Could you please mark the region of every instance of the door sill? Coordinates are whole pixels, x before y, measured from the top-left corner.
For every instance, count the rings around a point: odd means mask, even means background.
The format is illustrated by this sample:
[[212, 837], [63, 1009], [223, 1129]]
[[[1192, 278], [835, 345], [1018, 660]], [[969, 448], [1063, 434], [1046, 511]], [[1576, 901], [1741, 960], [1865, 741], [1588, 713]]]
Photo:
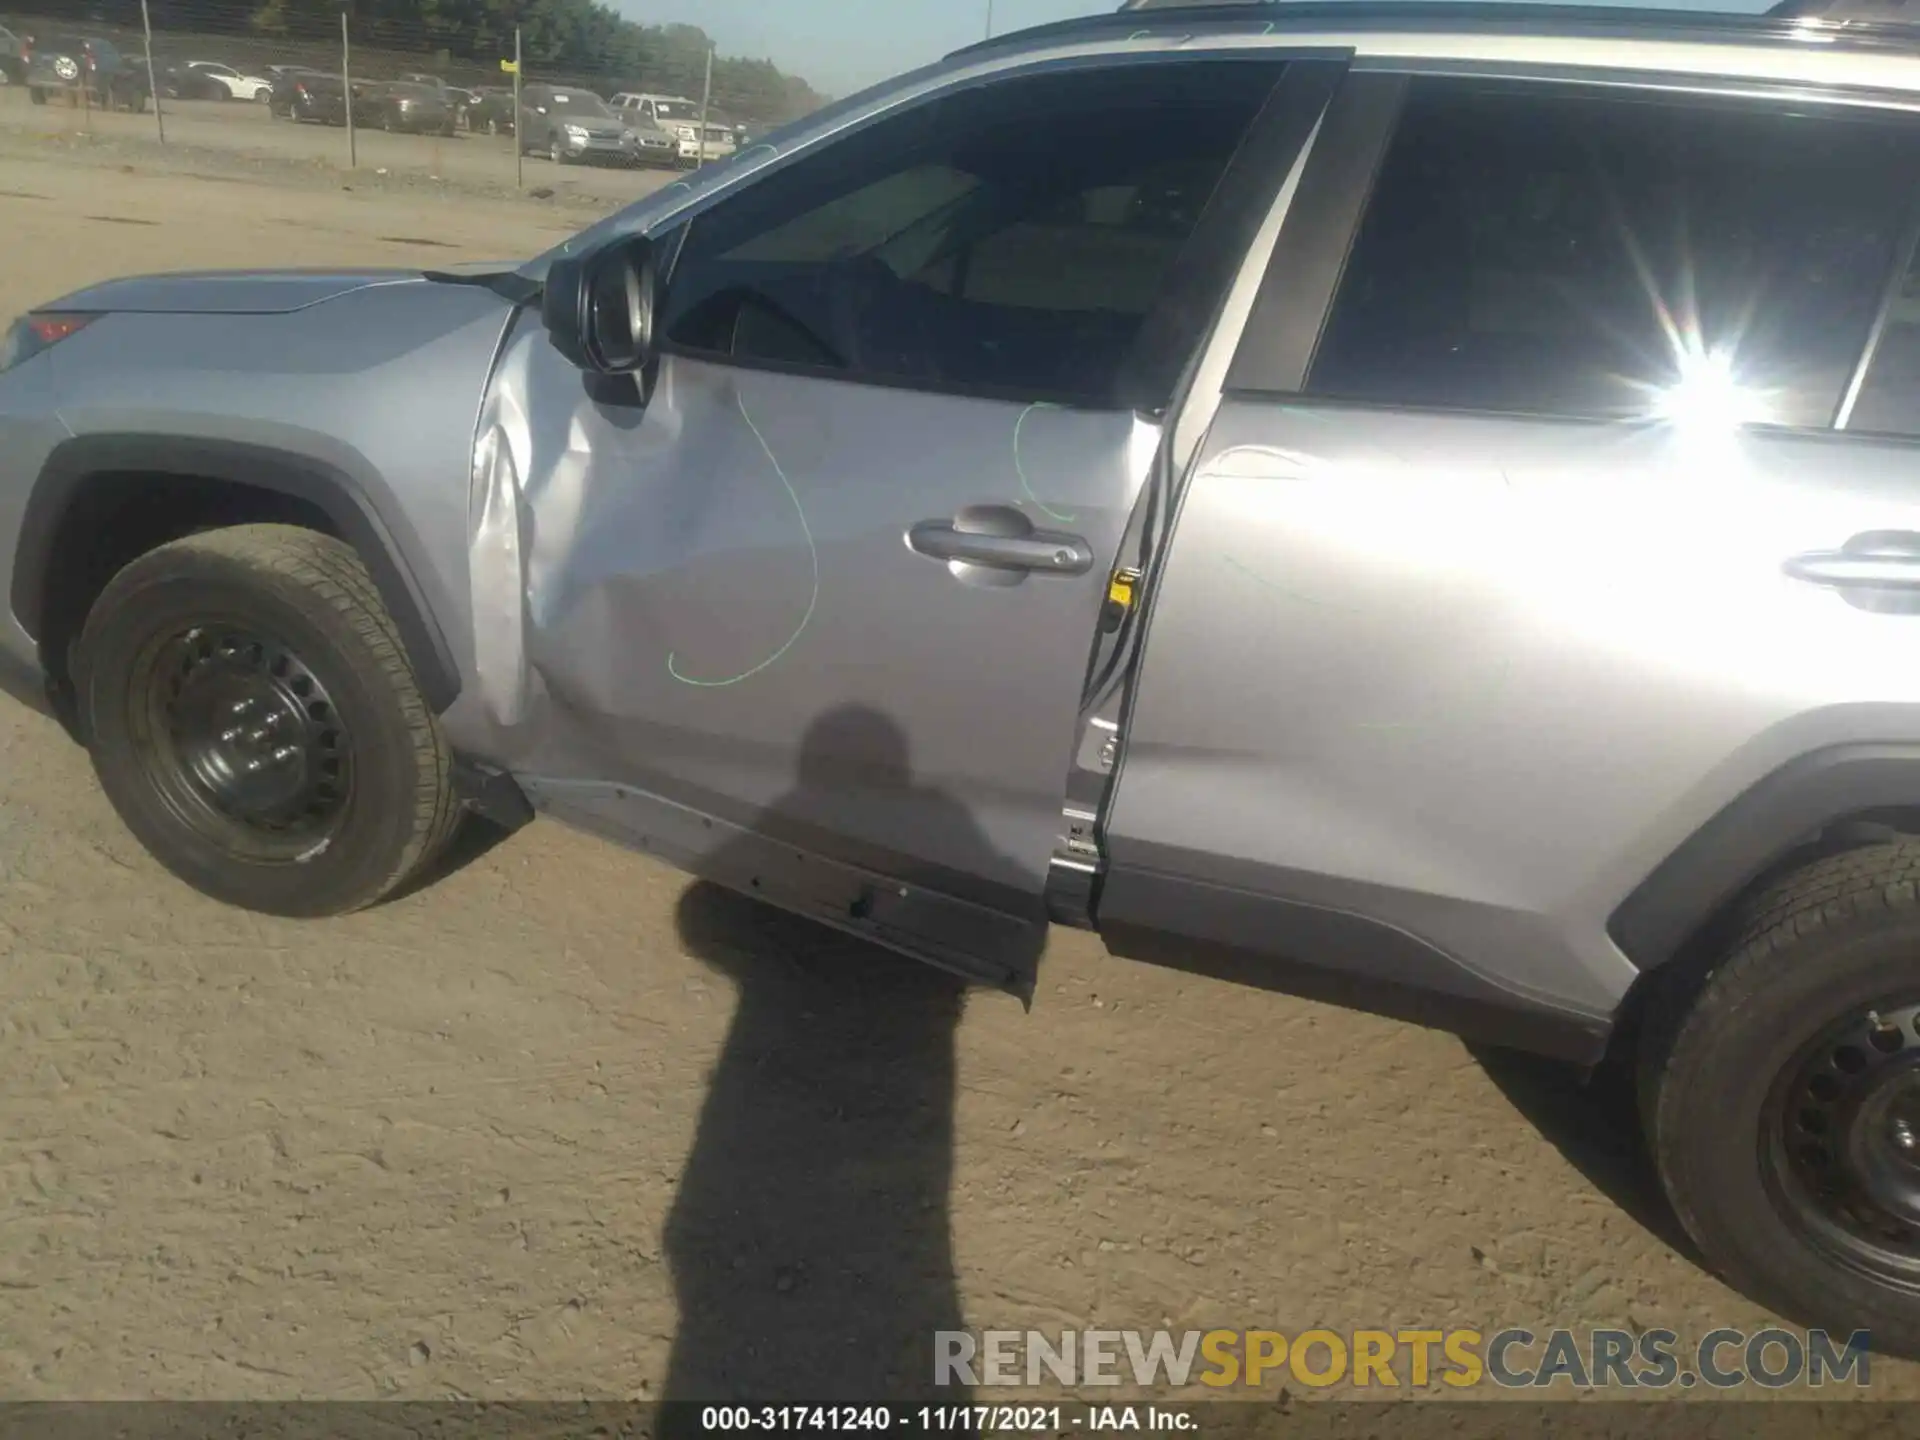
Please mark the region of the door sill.
[[691, 875], [957, 975], [973, 983], [1008, 991], [1030, 1005], [1047, 927], [787, 843], [630, 786], [518, 776], [519, 784], [535, 811], [669, 863]]

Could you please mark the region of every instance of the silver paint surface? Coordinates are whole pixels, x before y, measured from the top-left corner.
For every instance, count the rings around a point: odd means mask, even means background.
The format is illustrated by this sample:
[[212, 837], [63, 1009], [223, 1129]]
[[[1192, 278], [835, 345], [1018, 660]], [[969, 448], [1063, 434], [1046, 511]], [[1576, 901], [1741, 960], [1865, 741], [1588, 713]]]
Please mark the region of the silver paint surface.
[[1605, 932], [1609, 913], [1651, 869], [1719, 808], [1789, 759], [1828, 744], [1920, 738], [1920, 669], [1893, 661], [1920, 643], [1916, 617], [1870, 613], [1782, 573], [1787, 558], [1874, 529], [1920, 529], [1920, 477], [1905, 446], [1834, 437], [1490, 418], [1228, 399], [1186, 493], [1157, 597], [1107, 839], [1113, 862], [1366, 913], [1398, 925], [1475, 966], [1501, 961], [1493, 980], [1521, 993], [1595, 1015], [1610, 1013], [1636, 973]]
[[[67, 436], [138, 434], [248, 443], [311, 458], [347, 476], [383, 522], [448, 639], [455, 663], [468, 669], [467, 500], [475, 418], [510, 307], [485, 289], [408, 280], [371, 283], [365, 275], [297, 276], [265, 279], [256, 310], [243, 311], [245, 286], [233, 289], [225, 312], [162, 313], [146, 308], [174, 300], [208, 304], [195, 277], [112, 282], [136, 308], [114, 311], [0, 380], [0, 415], [26, 383], [44, 384], [40, 460], [15, 451], [0, 460], [0, 520], [11, 537], [46, 450], [46, 420]], [[12, 539], [0, 548], [11, 571]], [[44, 365], [44, 381], [28, 373]]]
[[[667, 357], [646, 405], [601, 401], [527, 320], [511, 340], [482, 413], [470, 524], [477, 681], [460, 737], [534, 779], [629, 787], [737, 825], [758, 822], [836, 837], [846, 857], [890, 855], [940, 889], [983, 878], [1037, 907], [1073, 743], [1080, 684], [1111, 558], [1157, 441], [1131, 413], [1071, 411], [748, 370], [681, 357]], [[1085, 539], [1100, 560], [1083, 576], [1030, 574], [996, 585], [908, 549], [907, 529], [982, 504], [1008, 507]], [[904, 751], [911, 792], [860, 753], [836, 756], [797, 793], [796, 765], [810, 724], [849, 707], [885, 717]], [[980, 829], [977, 840], [928, 821], [957, 801]], [[994, 859], [982, 875], [980, 842]]]

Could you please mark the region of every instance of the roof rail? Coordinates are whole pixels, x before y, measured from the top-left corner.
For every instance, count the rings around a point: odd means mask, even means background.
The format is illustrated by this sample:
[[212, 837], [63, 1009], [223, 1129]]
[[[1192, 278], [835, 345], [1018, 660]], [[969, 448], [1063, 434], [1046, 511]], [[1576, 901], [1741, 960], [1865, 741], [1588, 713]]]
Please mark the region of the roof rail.
[[1804, 42], [1811, 36], [1842, 47], [1920, 51], [1920, 0], [1780, 0], [1765, 14], [1648, 8], [1614, 4], [1539, 3], [1535, 0], [1123, 0], [1117, 11], [1010, 32], [957, 50], [959, 56], [1035, 43], [1171, 24], [1195, 30], [1230, 30], [1250, 24], [1346, 30], [1460, 31], [1568, 36], [1633, 36], [1713, 42]]

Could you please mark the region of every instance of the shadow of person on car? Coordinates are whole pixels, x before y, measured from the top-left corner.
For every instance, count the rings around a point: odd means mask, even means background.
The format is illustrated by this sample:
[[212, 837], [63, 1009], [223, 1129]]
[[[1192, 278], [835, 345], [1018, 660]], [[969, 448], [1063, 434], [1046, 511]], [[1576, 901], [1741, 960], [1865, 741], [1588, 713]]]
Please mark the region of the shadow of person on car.
[[1586, 1078], [1572, 1067], [1539, 1056], [1469, 1044], [1468, 1051], [1509, 1102], [1543, 1135], [1584, 1178], [1651, 1234], [1693, 1264], [1702, 1262], [1667, 1200], [1643, 1138], [1631, 1067], [1611, 1057]]
[[[963, 1327], [949, 1229], [955, 1077], [955, 1030], [963, 1010], [964, 985], [936, 970], [856, 938], [702, 882], [685, 892], [677, 916], [683, 946], [734, 983], [738, 1001], [664, 1234], [680, 1317], [664, 1394], [671, 1401], [822, 1401], [966, 1404], [969, 1392], [960, 1384], [935, 1388], [935, 1333]], [[962, 803], [913, 784], [906, 737], [892, 720], [870, 709], [843, 706], [815, 720], [802, 743], [796, 787], [755, 826], [763, 833], [794, 833], [783, 821], [829, 824], [835, 805], [897, 803], [942, 827], [943, 849], [977, 857], [972, 873], [999, 874], [1007, 869]], [[739, 879], [750, 842], [702, 870]], [[1035, 926], [1030, 963], [1038, 958], [1045, 927]]]

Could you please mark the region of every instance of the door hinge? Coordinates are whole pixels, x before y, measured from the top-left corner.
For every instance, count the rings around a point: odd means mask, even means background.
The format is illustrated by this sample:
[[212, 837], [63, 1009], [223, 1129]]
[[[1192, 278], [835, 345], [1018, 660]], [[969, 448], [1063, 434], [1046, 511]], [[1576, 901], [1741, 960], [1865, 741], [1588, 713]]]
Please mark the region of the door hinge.
[[1096, 890], [1104, 866], [1095, 830], [1097, 817], [1091, 812], [1064, 806], [1062, 813], [1065, 827], [1055, 854], [1051, 857], [1046, 885], [1046, 902], [1050, 919], [1055, 923], [1081, 928], [1091, 928]]

